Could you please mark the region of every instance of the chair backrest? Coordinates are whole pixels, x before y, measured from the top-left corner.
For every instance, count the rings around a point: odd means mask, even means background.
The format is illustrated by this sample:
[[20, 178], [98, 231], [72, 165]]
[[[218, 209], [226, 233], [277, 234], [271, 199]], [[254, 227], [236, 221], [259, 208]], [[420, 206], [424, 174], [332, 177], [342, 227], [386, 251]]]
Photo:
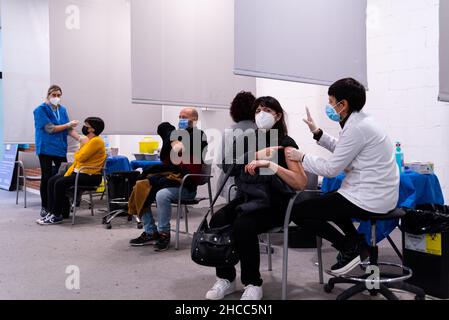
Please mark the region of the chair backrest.
[[306, 186], [306, 190], [317, 190], [318, 188], [318, 175], [305, 171], [308, 181]]
[[211, 174], [212, 167], [211, 164], [203, 164], [202, 167], [202, 174], [209, 175]]
[[21, 160], [25, 169], [31, 169], [40, 168], [40, 164], [38, 156], [33, 152], [25, 152], [19, 151], [19, 153], [18, 158], [20, 162]]
[[[197, 186], [200, 186], [206, 184], [209, 180], [209, 178], [207, 177], [195, 177], [191, 178]], [[210, 176], [211, 174], [212, 168], [211, 164], [202, 164], [201, 170], [201, 174], [202, 174]]]

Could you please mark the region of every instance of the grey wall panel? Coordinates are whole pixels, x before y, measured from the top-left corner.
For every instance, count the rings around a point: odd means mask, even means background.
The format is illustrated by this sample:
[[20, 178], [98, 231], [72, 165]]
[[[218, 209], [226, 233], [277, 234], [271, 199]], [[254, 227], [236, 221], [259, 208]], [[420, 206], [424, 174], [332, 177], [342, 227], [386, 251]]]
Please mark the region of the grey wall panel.
[[235, 73], [237, 74], [315, 84], [329, 85], [339, 78], [348, 77], [353, 77], [367, 85], [366, 24], [366, 16], [367, 0], [361, 0], [246, 0], [240, 0], [235, 2]]
[[442, 0], [444, 1], [440, 1], [440, 52], [440, 75], [439, 73], [440, 81], [439, 100], [449, 102], [449, 1]]
[[131, 4], [133, 101], [138, 102], [171, 105], [186, 105], [227, 108], [237, 92], [241, 90], [255, 91], [255, 79], [247, 77], [233, 75], [234, 51], [234, 0], [132, 0]]
[[50, 25], [51, 81], [60, 85], [64, 91], [63, 99], [69, 110], [71, 118], [82, 120], [89, 116], [98, 116], [104, 119], [106, 124], [105, 134], [145, 134], [154, 133], [162, 118], [161, 106], [136, 105], [132, 103], [131, 90], [130, 12], [130, 5], [128, 0], [50, 0]]
[[3, 93], [4, 119], [3, 126], [5, 143], [34, 143], [34, 128], [33, 109], [44, 101], [46, 93], [50, 83], [49, 46], [48, 0], [1, 0], [2, 41], [3, 61]]

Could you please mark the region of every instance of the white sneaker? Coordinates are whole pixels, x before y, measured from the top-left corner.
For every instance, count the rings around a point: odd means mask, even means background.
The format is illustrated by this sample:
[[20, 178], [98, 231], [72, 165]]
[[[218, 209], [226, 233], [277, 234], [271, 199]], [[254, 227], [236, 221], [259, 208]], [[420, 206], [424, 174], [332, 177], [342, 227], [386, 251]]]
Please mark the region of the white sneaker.
[[47, 215], [45, 217], [37, 219], [36, 222], [36, 223], [41, 224], [46, 220], [48, 220], [52, 215], [51, 213], [47, 213]]
[[247, 285], [244, 289], [245, 290], [240, 300], [261, 300], [263, 296], [263, 293], [262, 286]]
[[229, 282], [231, 281], [225, 279], [217, 278], [217, 280], [213, 286], [206, 294], [206, 299], [213, 300], [220, 300], [224, 298], [225, 296], [230, 294], [236, 291], [236, 284], [235, 279], [233, 282]]
[[63, 223], [63, 219], [62, 216], [58, 216], [52, 215], [50, 217], [45, 219], [40, 222], [37, 223], [40, 225], [50, 225], [59, 224]]

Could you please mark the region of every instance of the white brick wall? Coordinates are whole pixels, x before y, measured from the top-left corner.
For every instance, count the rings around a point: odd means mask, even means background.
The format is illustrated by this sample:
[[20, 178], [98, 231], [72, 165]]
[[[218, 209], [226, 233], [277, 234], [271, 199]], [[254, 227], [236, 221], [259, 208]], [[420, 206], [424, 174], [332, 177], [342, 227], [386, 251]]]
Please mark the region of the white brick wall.
[[[373, 115], [385, 127], [393, 141], [398, 140], [402, 142], [406, 161], [433, 161], [445, 196], [446, 204], [449, 199], [449, 149], [448, 145], [449, 129], [449, 103], [437, 102], [438, 90], [438, 41], [439, 33], [438, 18], [439, 0], [368, 0], [368, 76], [369, 86], [368, 99], [365, 111]], [[271, 95], [278, 98], [287, 111], [290, 134], [304, 150], [317, 154], [326, 155], [327, 152], [315, 145], [306, 126], [301, 120], [305, 113], [304, 106], [308, 105], [316, 120], [324, 130], [338, 133], [338, 126], [325, 118], [324, 107], [327, 101], [327, 88], [323, 87], [262, 79], [258, 79], [257, 95]]]

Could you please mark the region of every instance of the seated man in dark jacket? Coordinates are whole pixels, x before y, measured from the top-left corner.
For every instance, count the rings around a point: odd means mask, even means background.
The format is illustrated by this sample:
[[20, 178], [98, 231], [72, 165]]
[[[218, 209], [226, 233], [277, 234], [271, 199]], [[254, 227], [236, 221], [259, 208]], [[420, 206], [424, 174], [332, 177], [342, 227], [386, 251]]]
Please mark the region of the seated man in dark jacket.
[[[179, 118], [179, 130], [167, 122], [160, 124], [158, 128], [158, 133], [161, 137], [163, 141], [160, 157], [163, 163], [162, 167], [150, 169], [149, 174], [154, 173], [154, 170], [167, 171], [177, 174], [181, 177], [187, 174], [201, 173], [203, 161], [202, 155], [207, 151], [207, 138], [203, 131], [196, 128], [196, 124], [198, 120], [198, 112], [193, 108], [184, 108], [180, 111]], [[172, 179], [148, 177], [152, 186], [152, 191], [149, 196], [150, 202], [155, 199], [157, 206], [158, 225], [156, 226], [154, 218], [149, 205], [145, 207], [142, 217], [144, 225], [144, 232], [137, 238], [130, 241], [131, 246], [141, 246], [155, 244], [155, 251], [163, 251], [168, 249], [170, 241], [170, 223], [172, 207], [172, 203], [178, 201], [180, 182]], [[191, 178], [186, 181], [183, 190], [182, 199], [191, 199], [196, 197], [198, 180]]]

